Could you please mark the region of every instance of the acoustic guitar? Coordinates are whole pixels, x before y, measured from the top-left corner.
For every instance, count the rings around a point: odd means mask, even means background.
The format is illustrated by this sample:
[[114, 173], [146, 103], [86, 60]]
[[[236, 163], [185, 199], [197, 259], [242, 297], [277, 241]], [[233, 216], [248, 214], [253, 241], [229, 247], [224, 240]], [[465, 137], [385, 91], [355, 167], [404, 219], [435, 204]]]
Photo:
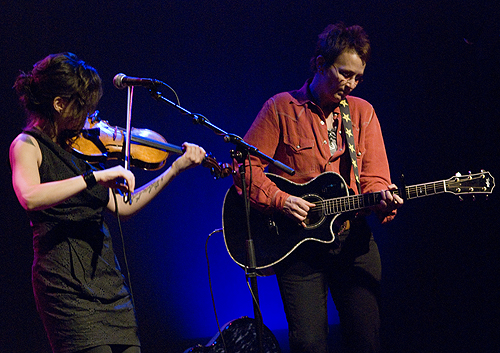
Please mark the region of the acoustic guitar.
[[[255, 248], [256, 262], [256, 270], [263, 270], [271, 267], [281, 261], [294, 251], [298, 246], [307, 241], [314, 241], [324, 243], [332, 243], [345, 220], [357, 211], [372, 207], [380, 203], [381, 199], [380, 193], [371, 193], [355, 195], [351, 195], [346, 183], [339, 174], [332, 172], [326, 172], [303, 184], [297, 184], [277, 175], [271, 174], [266, 174], [280, 189], [292, 195], [299, 196], [315, 204], [310, 210], [306, 220], [306, 228], [279, 212], [264, 214], [251, 207], [250, 214], [250, 229]], [[407, 200], [444, 193], [450, 193], [458, 195], [469, 194], [490, 194], [495, 185], [493, 176], [487, 170], [480, 173], [464, 175], [458, 173], [450, 179], [404, 187], [404, 190], [397, 190], [393, 192], [400, 195]], [[237, 192], [233, 184], [226, 193], [223, 206], [223, 231], [226, 248], [232, 260], [242, 267], [246, 267], [246, 242], [247, 238], [246, 213], [243, 199]]]

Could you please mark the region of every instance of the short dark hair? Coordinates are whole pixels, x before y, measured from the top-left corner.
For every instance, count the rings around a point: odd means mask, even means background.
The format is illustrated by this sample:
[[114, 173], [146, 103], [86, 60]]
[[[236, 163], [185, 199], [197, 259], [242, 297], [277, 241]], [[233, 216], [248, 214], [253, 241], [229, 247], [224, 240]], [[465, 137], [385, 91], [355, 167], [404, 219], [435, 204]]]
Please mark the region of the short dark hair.
[[355, 25], [347, 27], [341, 22], [340, 23], [328, 25], [323, 32], [319, 35], [314, 54], [310, 61], [312, 71], [316, 72], [318, 68], [316, 66], [316, 58], [320, 55], [324, 57], [326, 66], [329, 67], [333, 64], [339, 55], [345, 51], [352, 51], [356, 52], [365, 65], [369, 59], [371, 51], [370, 43], [367, 34], [361, 26]]
[[28, 117], [28, 126], [42, 120], [52, 127], [51, 131], [45, 131], [52, 135], [56, 133], [53, 129], [54, 121], [54, 113], [53, 102], [56, 97], [66, 98], [71, 104], [70, 114], [77, 124], [83, 125], [88, 114], [95, 110], [102, 95], [102, 82], [96, 70], [78, 58], [74, 53], [58, 53], [49, 55], [35, 64], [29, 73], [21, 72], [16, 79], [14, 87], [19, 97], [19, 101], [26, 112]]

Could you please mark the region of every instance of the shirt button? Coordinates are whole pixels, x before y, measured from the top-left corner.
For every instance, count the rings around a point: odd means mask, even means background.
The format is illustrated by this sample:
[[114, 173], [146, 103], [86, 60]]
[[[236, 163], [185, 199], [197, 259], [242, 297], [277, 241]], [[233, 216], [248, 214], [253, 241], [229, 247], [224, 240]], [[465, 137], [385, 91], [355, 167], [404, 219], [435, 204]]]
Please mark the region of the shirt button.
[[324, 139], [323, 144], [327, 144], [327, 141], [325, 140]]
[[363, 155], [362, 154], [360, 150], [357, 154], [359, 156]]
[[297, 149], [301, 149], [299, 148], [302, 146], [298, 145], [296, 147]]
[[326, 123], [324, 121], [320, 121], [320, 124], [323, 125]]

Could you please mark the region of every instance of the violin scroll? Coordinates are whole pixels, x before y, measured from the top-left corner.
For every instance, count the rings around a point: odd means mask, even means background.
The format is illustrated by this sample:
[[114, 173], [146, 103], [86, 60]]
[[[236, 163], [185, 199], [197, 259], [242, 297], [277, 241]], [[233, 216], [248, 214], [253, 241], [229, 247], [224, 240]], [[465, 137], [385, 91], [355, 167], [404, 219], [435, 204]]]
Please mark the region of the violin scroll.
[[233, 171], [231, 164], [227, 163], [218, 163], [216, 159], [212, 155], [211, 153], [207, 153], [203, 162], [202, 161], [202, 166], [206, 167], [210, 169], [211, 173], [214, 177], [214, 179], [218, 179], [228, 177], [226, 176], [232, 175]]

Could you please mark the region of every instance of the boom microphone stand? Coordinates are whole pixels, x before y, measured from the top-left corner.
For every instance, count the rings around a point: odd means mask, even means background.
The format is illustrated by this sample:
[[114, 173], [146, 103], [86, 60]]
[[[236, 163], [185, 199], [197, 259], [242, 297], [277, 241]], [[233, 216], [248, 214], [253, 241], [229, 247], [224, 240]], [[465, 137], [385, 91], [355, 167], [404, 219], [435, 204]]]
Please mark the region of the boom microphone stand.
[[[245, 161], [249, 154], [253, 155], [265, 160], [276, 167], [291, 175], [295, 173], [293, 169], [261, 152], [255, 147], [247, 143], [240, 137], [228, 133], [211, 123], [204, 116], [193, 114], [179, 105], [165, 98], [161, 93], [157, 91], [155, 84], [149, 91], [152, 97], [156, 100], [161, 101], [175, 108], [185, 115], [190, 116], [195, 124], [201, 124], [215, 132], [216, 135], [223, 136], [225, 142], [231, 143], [236, 146], [236, 150], [231, 151], [231, 157], [235, 159], [239, 165], [239, 172], [241, 176], [242, 190], [246, 213], [247, 237], [246, 243], [247, 259], [247, 264], [245, 271], [247, 279], [250, 279], [250, 284], [253, 300], [253, 306], [256, 324], [257, 340], [259, 348], [259, 352], [264, 353], [263, 348], [263, 326], [262, 314], [260, 310], [257, 283], [256, 261], [254, 243], [251, 235], [250, 218], [250, 205], [247, 193], [247, 187], [245, 179]], [[163, 84], [160, 80], [155, 82]]]

